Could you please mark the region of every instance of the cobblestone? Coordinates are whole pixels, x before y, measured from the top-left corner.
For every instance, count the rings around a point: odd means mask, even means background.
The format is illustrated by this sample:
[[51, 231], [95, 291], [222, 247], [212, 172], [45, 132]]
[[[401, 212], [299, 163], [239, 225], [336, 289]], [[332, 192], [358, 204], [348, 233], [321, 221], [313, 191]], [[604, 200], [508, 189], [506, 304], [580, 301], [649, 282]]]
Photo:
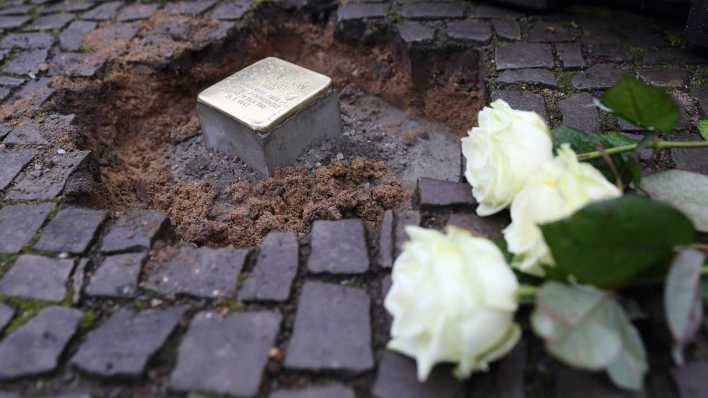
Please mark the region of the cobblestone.
[[586, 70], [577, 74], [572, 80], [573, 86], [578, 90], [587, 90], [604, 89], [612, 87], [621, 79], [623, 72], [614, 65], [610, 64], [599, 64], [589, 68]]
[[280, 232], [271, 232], [263, 240], [254, 270], [252, 272], [241, 288], [239, 294], [239, 299], [243, 301], [271, 301], [282, 302], [288, 300], [290, 296], [292, 283], [297, 273], [299, 253], [297, 238], [294, 233]]
[[121, 11], [117, 18], [118, 21], [123, 22], [130, 22], [147, 19], [151, 17], [158, 9], [158, 5], [154, 4], [146, 4], [134, 3], [125, 6]]
[[241, 19], [250, 8], [254, 0], [234, 0], [222, 3], [215, 8], [212, 13], [212, 17], [217, 19], [228, 20], [236, 20]]
[[479, 235], [494, 240], [503, 239], [502, 230], [511, 223], [507, 214], [502, 213], [486, 217], [480, 217], [473, 213], [455, 212], [450, 215], [447, 224], [468, 230], [474, 234]]
[[77, 20], [73, 22], [59, 35], [59, 39], [62, 49], [70, 51], [76, 51], [80, 49], [87, 35], [95, 29], [97, 25], [95, 22]]
[[41, 14], [63, 13], [68, 13], [79, 12], [87, 10], [94, 6], [97, 2], [90, 0], [67, 0], [51, 5], [45, 8], [41, 12]]
[[4, 16], [0, 18], [0, 29], [10, 29], [17, 28], [24, 25], [25, 23], [29, 21], [29, 18], [25, 16]]
[[13, 254], [19, 252], [23, 247], [29, 243], [32, 238], [43, 224], [55, 205], [47, 203], [34, 205], [26, 204], [9, 205], [0, 209], [0, 253]]
[[167, 216], [163, 213], [155, 211], [148, 211], [133, 209], [128, 211], [119, 218], [111, 228], [109, 233], [103, 239], [101, 252], [106, 253], [115, 253], [119, 252], [147, 250], [151, 248], [153, 242], [162, 235], [168, 233], [171, 228], [171, 223]]
[[12, 101], [22, 100], [27, 102], [29, 109], [36, 110], [40, 108], [47, 100], [49, 100], [56, 90], [52, 85], [50, 79], [44, 77], [28, 82], [12, 99]]
[[25, 119], [16, 127], [12, 131], [3, 141], [5, 144], [26, 145], [47, 145], [58, 141], [74, 131], [72, 125], [75, 115], [48, 114], [40, 121], [36, 121], [32, 119]]
[[594, 104], [594, 99], [590, 94], [584, 93], [578, 93], [570, 96], [559, 101], [559, 106], [562, 116], [562, 125], [566, 127], [572, 128], [591, 133], [600, 132], [600, 120], [598, 111]]
[[701, 89], [695, 89], [691, 91], [691, 94], [697, 99], [699, 106], [701, 110], [702, 116], [708, 117], [708, 88]]
[[218, 2], [215, 0], [194, 0], [190, 1], [181, 1], [169, 3], [167, 5], [164, 9], [168, 14], [177, 15], [183, 15], [194, 16], [199, 15], [203, 13], [215, 5]]
[[61, 75], [71, 77], [94, 77], [103, 66], [106, 61], [102, 58], [93, 54], [73, 53], [58, 53], [53, 57], [49, 71], [49, 75], [54, 76]]
[[638, 74], [642, 79], [651, 84], [662, 87], [673, 88], [677, 88], [684, 87], [688, 79], [688, 72], [685, 70], [677, 67], [669, 68], [658, 68], [654, 67], [654, 68], [639, 69]]
[[488, 43], [492, 37], [492, 32], [490, 24], [486, 21], [470, 20], [464, 20], [462, 21], [455, 21], [447, 23], [447, 36], [453, 39], [469, 43], [484, 44]]
[[7, 305], [0, 303], [0, 334], [4, 329], [10, 322], [14, 316], [15, 310], [11, 307]]
[[552, 68], [554, 63], [552, 50], [549, 44], [518, 42], [502, 47], [496, 48], [496, 70], [533, 68]]
[[64, 260], [34, 255], [20, 255], [0, 281], [0, 293], [12, 297], [19, 297], [56, 302], [60, 302], [66, 297], [69, 278], [75, 264], [74, 260]]
[[106, 211], [77, 208], [68, 208], [60, 211], [57, 215], [47, 226], [44, 230], [39, 240], [34, 247], [36, 250], [52, 252], [64, 252], [78, 254], [85, 252], [94, 238], [97, 231], [100, 226], [106, 219]]
[[491, 100], [494, 101], [498, 99], [504, 99], [512, 108], [516, 109], [536, 112], [543, 118], [547, 120], [545, 101], [543, 96], [534, 93], [524, 92], [516, 90], [498, 90], [491, 93]]
[[229, 297], [233, 296], [238, 281], [238, 277], [250, 250], [195, 248], [183, 247], [165, 263], [156, 267], [154, 272], [150, 274], [145, 284], [145, 288], [159, 292], [166, 295], [185, 294], [206, 298]]
[[275, 342], [282, 318], [280, 314], [268, 311], [236, 313], [223, 318], [213, 312], [200, 312], [191, 323], [188, 330], [179, 347], [177, 366], [170, 376], [170, 387], [179, 391], [200, 391], [219, 394], [228, 394], [240, 396], [254, 396], [258, 391], [271, 348]]
[[497, 79], [497, 82], [509, 84], [535, 84], [554, 88], [558, 87], [557, 79], [551, 71], [544, 69], [516, 69], [512, 70], [507, 70], [502, 72]]
[[361, 372], [373, 368], [374, 362], [371, 344], [370, 300], [364, 290], [318, 282], [306, 282], [301, 293], [295, 321], [294, 332], [290, 341], [285, 360], [285, 366], [290, 369], [313, 370], [343, 370], [353, 372]]
[[394, 234], [395, 222], [393, 210], [387, 210], [384, 215], [379, 235], [378, 256], [379, 265], [384, 268], [391, 268], [393, 264], [394, 242]]
[[9, 151], [0, 151], [0, 191], [1, 191], [8, 187], [12, 181], [31, 160], [35, 156], [37, 152], [31, 149], [23, 149], [25, 150]]
[[469, 206], [477, 204], [472, 195], [472, 189], [469, 184], [463, 183], [456, 183], [426, 178], [421, 178], [418, 182], [418, 191], [419, 203], [421, 208], [431, 208], [449, 206]]
[[177, 308], [168, 310], [149, 310], [138, 313], [128, 310], [120, 310], [101, 326], [89, 334], [77, 353], [70, 359], [73, 365], [85, 372], [104, 377], [113, 377], [117, 376], [137, 378], [143, 374], [146, 368], [148, 360], [162, 347], [169, 336], [173, 331], [184, 313], [184, 309]]
[[574, 37], [573, 33], [567, 27], [560, 23], [544, 22], [539, 22], [530, 29], [528, 33], [528, 41], [533, 42], [565, 42], [572, 41]]
[[349, 219], [348, 220], [330, 221], [319, 220], [314, 223], [312, 229], [311, 245], [312, 249], [307, 265], [309, 271], [315, 273], [352, 274], [366, 272], [369, 268], [369, 263], [364, 226], [360, 219]]
[[462, 392], [463, 385], [454, 379], [449, 368], [436, 367], [424, 384], [417, 381], [415, 361], [390, 351], [385, 351], [381, 360], [372, 393], [378, 398], [395, 398], [404, 397], [427, 398], [453, 398]]
[[39, 31], [61, 29], [74, 19], [73, 15], [66, 14], [49, 14], [51, 15], [42, 16], [34, 20], [30, 25], [25, 28], [26, 31]]
[[521, 40], [521, 29], [519, 25], [515, 20], [501, 19], [493, 19], [492, 22], [495, 31], [498, 36], [504, 39], [511, 40]]
[[5, 197], [11, 199], [32, 200], [47, 200], [55, 198], [62, 192], [67, 181], [71, 175], [82, 163], [88, 157], [89, 151], [80, 151], [54, 155], [44, 162], [40, 168], [36, 168], [29, 172], [25, 172]]
[[119, 1], [104, 3], [93, 9], [82, 14], [81, 18], [85, 20], [102, 21], [109, 20], [115, 18], [117, 14], [119, 9], [122, 7], [123, 3]]
[[90, 279], [85, 291], [87, 295], [92, 296], [115, 298], [133, 297], [136, 293], [138, 288], [138, 282], [141, 270], [147, 259], [146, 253], [127, 253], [106, 257], [102, 264], [96, 271]]
[[435, 37], [435, 30], [432, 28], [419, 22], [407, 21], [398, 25], [398, 31], [401, 38], [406, 45], [420, 44], [432, 41]]
[[397, 213], [395, 231], [394, 257], [398, 257], [403, 248], [403, 244], [408, 240], [408, 235], [405, 229], [408, 226], [419, 226], [421, 222], [421, 215], [419, 211], [415, 210], [402, 210]]
[[399, 12], [402, 17], [412, 19], [428, 19], [451, 18], [464, 18], [466, 11], [466, 5], [461, 2], [416, 2], [414, 3], [404, 3]]
[[39, 32], [33, 32], [31, 33], [16, 33], [7, 35], [0, 40], [0, 48], [29, 50], [32, 49], [46, 49], [51, 47], [54, 43], [55, 39], [50, 34]]
[[46, 63], [48, 52], [45, 48], [21, 53], [16, 56], [6, 64], [4, 65], [3, 70], [4, 72], [18, 75], [35, 75], [39, 72], [42, 65]]
[[708, 393], [708, 382], [704, 376], [708, 370], [708, 362], [704, 361], [699, 361], [686, 364], [673, 370], [672, 375], [674, 381], [679, 391], [680, 398], [696, 398], [706, 396]]
[[4, 380], [43, 374], [52, 371], [57, 368], [60, 356], [71, 338], [75, 333], [80, 320], [83, 314], [79, 310], [62, 307], [49, 307], [41, 311], [38, 315], [0, 342], [0, 378]]
[[558, 43], [556, 46], [556, 51], [563, 67], [567, 69], [583, 68], [587, 65], [584, 57], [582, 53], [581, 46], [576, 43]]

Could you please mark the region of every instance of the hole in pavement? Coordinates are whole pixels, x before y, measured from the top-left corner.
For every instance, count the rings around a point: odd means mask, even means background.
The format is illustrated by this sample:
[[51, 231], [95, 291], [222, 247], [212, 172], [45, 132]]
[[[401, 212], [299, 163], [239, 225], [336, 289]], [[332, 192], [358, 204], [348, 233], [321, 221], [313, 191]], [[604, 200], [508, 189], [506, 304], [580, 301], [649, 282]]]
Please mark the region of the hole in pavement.
[[[332, 25], [316, 25], [285, 13], [276, 17], [269, 16], [269, 24], [250, 28], [246, 34], [231, 38], [218, 50], [182, 55], [178, 60], [156, 72], [154, 68], [114, 60], [101, 79], [62, 79], [60, 110], [76, 114], [81, 133], [74, 142], [79, 148], [91, 150], [98, 162], [100, 182], [89, 188], [79, 201], [92, 206], [117, 210], [135, 207], [157, 209], [169, 213], [181, 238], [199, 245], [244, 247], [256, 245], [270, 230], [293, 230], [306, 235], [313, 220], [359, 216], [372, 226], [381, 220], [384, 210], [401, 206], [410, 201], [412, 185], [420, 175], [459, 181], [462, 168], [458, 141], [465, 128], [471, 126], [483, 100], [477, 89], [478, 55], [472, 50], [441, 51], [411, 56], [396, 52], [391, 40], [375, 45], [354, 47], [335, 40]], [[207, 150], [203, 142], [195, 106], [198, 92], [250, 64], [267, 56], [275, 56], [332, 77], [339, 96], [345, 138], [338, 144], [325, 142], [309, 148], [292, 167], [277, 170], [272, 178], [262, 179], [235, 156]], [[127, 57], [135, 57], [136, 49], [131, 49]], [[160, 24], [160, 20], [149, 20], [147, 24]]]

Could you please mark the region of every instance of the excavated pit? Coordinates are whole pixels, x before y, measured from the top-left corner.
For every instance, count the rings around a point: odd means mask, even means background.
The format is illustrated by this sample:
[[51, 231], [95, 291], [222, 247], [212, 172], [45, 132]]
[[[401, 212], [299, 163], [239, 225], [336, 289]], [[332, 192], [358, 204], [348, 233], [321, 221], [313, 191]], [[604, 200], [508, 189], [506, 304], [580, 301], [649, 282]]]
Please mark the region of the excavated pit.
[[[73, 147], [91, 150], [98, 165], [98, 178], [75, 199], [83, 204], [118, 211], [136, 207], [162, 210], [170, 215], [181, 238], [199, 245], [244, 247], [256, 245], [270, 230], [291, 230], [306, 235], [313, 220], [359, 216], [372, 226], [381, 220], [384, 210], [410, 205], [412, 184], [421, 172], [430, 169], [433, 177], [459, 179], [461, 164], [459, 149], [453, 150], [461, 134], [475, 123], [475, 117], [484, 100], [476, 89], [477, 69], [443, 56], [432, 57], [426, 71], [431, 77], [423, 84], [417, 83], [400, 60], [391, 41], [362, 48], [335, 41], [333, 24], [317, 25], [302, 17], [282, 12], [257, 21], [218, 49], [184, 50], [178, 40], [176, 50], [185, 52], [165, 66], [155, 67], [149, 63], [166, 50], [159, 45], [145, 46], [146, 38], [139, 36], [129, 42], [107, 43], [111, 48], [93, 48], [111, 61], [100, 78], [58, 78], [61, 89], [57, 104], [62, 112], [75, 113], [79, 133], [71, 138]], [[271, 178], [262, 180], [238, 158], [205, 149], [194, 105], [198, 92], [249, 64], [268, 56], [276, 56], [332, 77], [340, 98], [345, 139], [337, 145], [325, 142], [309, 149], [293, 167], [277, 170]], [[151, 31], [177, 25], [180, 21], [158, 13], [142, 25]], [[199, 21], [190, 21], [189, 41], [200, 35]], [[449, 167], [442, 170], [425, 159], [436, 157]]]

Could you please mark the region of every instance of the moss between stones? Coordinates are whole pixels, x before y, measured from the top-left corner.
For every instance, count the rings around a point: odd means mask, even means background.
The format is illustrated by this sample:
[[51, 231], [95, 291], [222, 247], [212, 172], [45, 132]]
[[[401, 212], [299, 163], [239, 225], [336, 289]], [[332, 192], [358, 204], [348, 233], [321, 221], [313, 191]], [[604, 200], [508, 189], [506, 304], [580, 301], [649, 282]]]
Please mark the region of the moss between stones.
[[11, 298], [1, 295], [0, 296], [0, 302], [4, 302], [12, 307], [17, 311], [17, 315], [15, 317], [5, 329], [5, 335], [8, 335], [22, 326], [39, 313], [43, 309], [52, 305], [52, 303], [44, 301], [29, 299]]
[[575, 90], [572, 83], [572, 79], [574, 78], [578, 71], [563, 71], [559, 73], [557, 81], [559, 89], [565, 94], [569, 95], [573, 94]]

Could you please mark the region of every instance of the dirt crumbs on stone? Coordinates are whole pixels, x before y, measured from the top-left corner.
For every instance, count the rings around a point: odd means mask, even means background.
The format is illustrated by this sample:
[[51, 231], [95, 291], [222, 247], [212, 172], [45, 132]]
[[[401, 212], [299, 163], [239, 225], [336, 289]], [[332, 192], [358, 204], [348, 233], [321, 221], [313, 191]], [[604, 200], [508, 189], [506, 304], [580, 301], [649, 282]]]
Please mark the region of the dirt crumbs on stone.
[[318, 169], [314, 175], [303, 168], [285, 168], [276, 171], [273, 177], [254, 184], [243, 182], [236, 183], [227, 190], [230, 199], [219, 204], [207, 215], [195, 210], [190, 202], [195, 197], [201, 202], [213, 200], [213, 195], [208, 189], [196, 188], [191, 192], [184, 194], [184, 201], [179, 200], [169, 208], [170, 214], [179, 222], [178, 231], [185, 239], [200, 244], [232, 245], [240, 247], [257, 245], [269, 231], [297, 231], [301, 236], [309, 232], [312, 221], [319, 219], [338, 219], [350, 217], [361, 217], [373, 227], [381, 221], [385, 209], [395, 208], [404, 201], [406, 194], [397, 179], [389, 173], [382, 162], [358, 159], [348, 163], [334, 161], [330, 165]]

